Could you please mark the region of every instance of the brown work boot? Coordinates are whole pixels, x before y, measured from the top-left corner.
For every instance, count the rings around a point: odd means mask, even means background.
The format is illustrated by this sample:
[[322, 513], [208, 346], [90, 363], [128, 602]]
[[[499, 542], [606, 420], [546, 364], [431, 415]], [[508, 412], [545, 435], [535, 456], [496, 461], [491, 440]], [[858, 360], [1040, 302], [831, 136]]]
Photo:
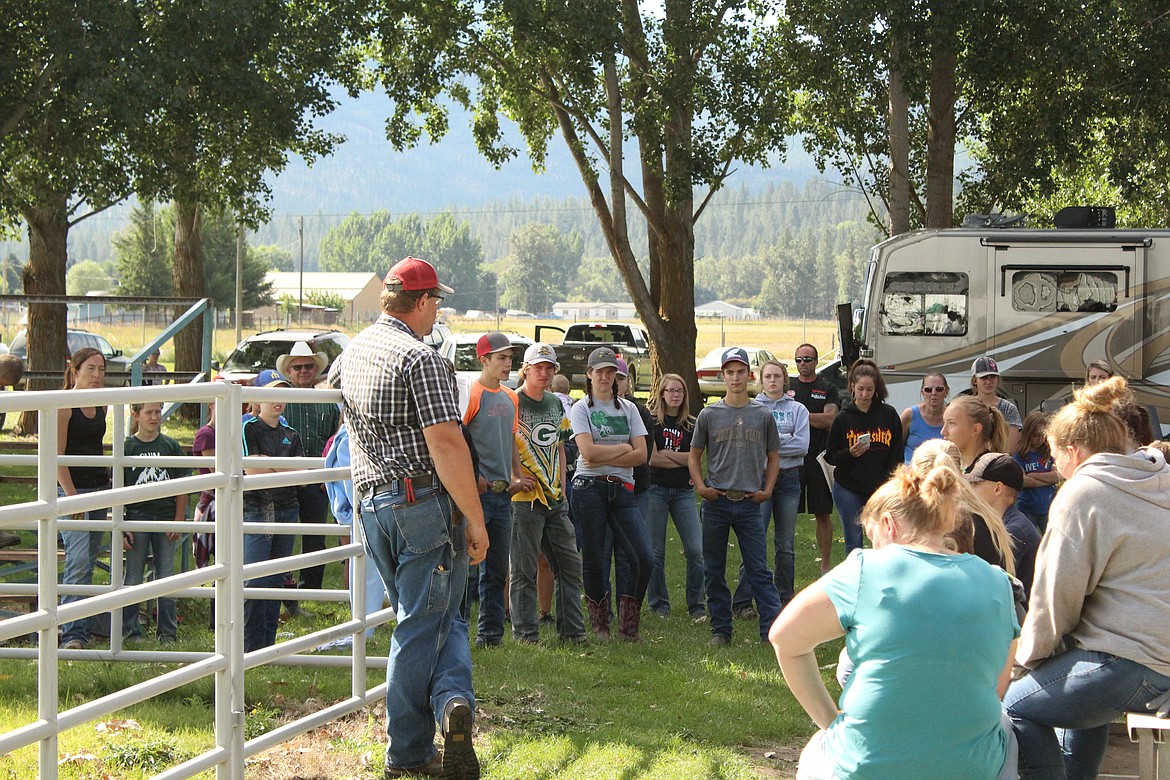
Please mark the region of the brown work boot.
[[642, 606], [640, 601], [636, 600], [633, 596], [624, 595], [619, 598], [618, 611], [618, 627], [619, 640], [638, 643], [643, 641], [639, 633]]
[[592, 628], [596, 639], [601, 642], [607, 642], [611, 638], [609, 625], [610, 621], [610, 615], [607, 601], [596, 602], [586, 596], [586, 603]]
[[444, 757], [442, 753], [438, 753], [431, 761], [424, 765], [410, 768], [386, 767], [383, 778], [436, 777], [443, 777], [444, 763]]
[[18, 545], [21, 543], [21, 539], [19, 535], [5, 530], [0, 530], [0, 548], [4, 548]]
[[474, 715], [468, 700], [461, 696], [455, 696], [445, 704], [442, 721], [442, 730], [444, 735], [443, 776], [447, 780], [480, 780], [480, 767], [473, 745], [473, 735]]

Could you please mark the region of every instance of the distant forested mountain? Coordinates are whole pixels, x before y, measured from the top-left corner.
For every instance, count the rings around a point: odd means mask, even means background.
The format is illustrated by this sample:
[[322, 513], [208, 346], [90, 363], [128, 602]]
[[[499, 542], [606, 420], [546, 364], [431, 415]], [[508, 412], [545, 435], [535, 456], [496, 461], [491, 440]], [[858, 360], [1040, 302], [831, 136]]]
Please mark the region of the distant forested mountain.
[[[450, 134], [439, 143], [396, 154], [384, 139], [382, 127], [389, 108], [385, 97], [366, 95], [345, 102], [320, 124], [323, 129], [348, 138], [333, 154], [310, 167], [299, 159], [292, 160], [285, 171], [272, 179], [272, 219], [248, 239], [251, 245], [276, 245], [291, 254], [297, 267], [303, 250], [304, 270], [317, 270], [320, 240], [349, 213], [369, 214], [384, 208], [396, 217], [417, 214], [424, 222], [443, 212], [453, 212], [481, 243], [485, 264], [498, 270], [509, 252], [509, 238], [516, 230], [531, 223], [548, 224], [567, 235], [576, 233], [594, 276], [608, 276], [608, 252], [575, 167], [558, 138], [552, 142], [544, 171], [537, 174], [524, 156], [495, 169], [477, 153], [464, 117], [453, 111]], [[729, 179], [730, 186], [716, 194], [696, 226], [696, 263], [703, 267], [760, 256], [779, 241], [799, 239], [809, 246], [819, 246], [833, 258], [840, 224], [858, 225], [867, 242], [874, 234], [865, 224], [867, 206], [857, 193], [819, 178], [813, 164], [796, 143], [787, 160], [767, 169], [744, 167]], [[70, 263], [89, 259], [105, 264], [112, 260], [112, 237], [128, 224], [131, 204], [122, 204], [81, 222], [69, 232]], [[750, 278], [749, 286], [720, 284], [737, 275], [721, 273], [700, 279], [700, 294], [745, 300], [759, 293], [763, 277]], [[0, 256], [28, 257], [24, 241], [0, 242]], [[636, 247], [645, 247], [644, 224], [633, 211], [630, 223]], [[613, 288], [614, 277], [580, 291], [582, 295], [601, 294]], [[371, 258], [371, 270], [383, 270], [390, 258]]]

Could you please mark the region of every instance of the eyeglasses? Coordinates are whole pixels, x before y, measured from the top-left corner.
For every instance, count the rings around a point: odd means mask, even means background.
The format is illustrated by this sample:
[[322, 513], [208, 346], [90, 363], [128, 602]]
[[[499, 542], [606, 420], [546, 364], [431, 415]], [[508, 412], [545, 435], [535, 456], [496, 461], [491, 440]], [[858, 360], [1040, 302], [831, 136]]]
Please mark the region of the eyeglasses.
[[922, 392], [927, 393], [942, 393], [946, 392], [947, 388], [943, 386], [922, 386]]
[[305, 364], [290, 365], [289, 368], [290, 371], [301, 371], [316, 370], [316, 363], [309, 363]]
[[437, 295], [432, 293], [428, 293], [428, 296], [436, 301], [436, 302], [441, 303], [446, 299], [443, 295]]
[[682, 388], [667, 388], [662, 390], [662, 394], [672, 393], [677, 394], [684, 393], [686, 389]]
[[799, 356], [794, 358], [794, 362], [799, 363], [810, 363], [815, 362], [818, 358], [811, 356]]

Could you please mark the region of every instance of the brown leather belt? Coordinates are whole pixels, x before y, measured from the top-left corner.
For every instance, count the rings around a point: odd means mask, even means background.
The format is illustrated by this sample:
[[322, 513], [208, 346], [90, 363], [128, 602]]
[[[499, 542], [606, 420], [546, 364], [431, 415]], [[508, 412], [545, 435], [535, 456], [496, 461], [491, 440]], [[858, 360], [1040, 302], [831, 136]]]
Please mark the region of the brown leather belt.
[[401, 480], [392, 480], [374, 486], [366, 490], [365, 495], [367, 497], [383, 493], [399, 493], [406, 490], [406, 484], [409, 479], [414, 489], [427, 488], [437, 486], [441, 489], [441, 485], [433, 474], [421, 474], [408, 477]]

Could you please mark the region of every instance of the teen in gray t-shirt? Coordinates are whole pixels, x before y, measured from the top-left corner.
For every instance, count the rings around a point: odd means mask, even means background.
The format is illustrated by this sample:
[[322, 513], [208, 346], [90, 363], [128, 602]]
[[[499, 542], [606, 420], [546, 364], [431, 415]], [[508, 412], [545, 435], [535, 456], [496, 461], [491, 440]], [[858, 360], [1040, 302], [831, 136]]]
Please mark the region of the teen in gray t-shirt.
[[754, 493], [764, 487], [764, 478], [769, 452], [779, 451], [780, 445], [779, 434], [770, 412], [762, 405], [753, 401], [742, 407], [731, 407], [721, 400], [704, 408], [697, 419], [692, 440], [692, 448], [707, 450], [707, 486], [720, 490], [740, 490]]

